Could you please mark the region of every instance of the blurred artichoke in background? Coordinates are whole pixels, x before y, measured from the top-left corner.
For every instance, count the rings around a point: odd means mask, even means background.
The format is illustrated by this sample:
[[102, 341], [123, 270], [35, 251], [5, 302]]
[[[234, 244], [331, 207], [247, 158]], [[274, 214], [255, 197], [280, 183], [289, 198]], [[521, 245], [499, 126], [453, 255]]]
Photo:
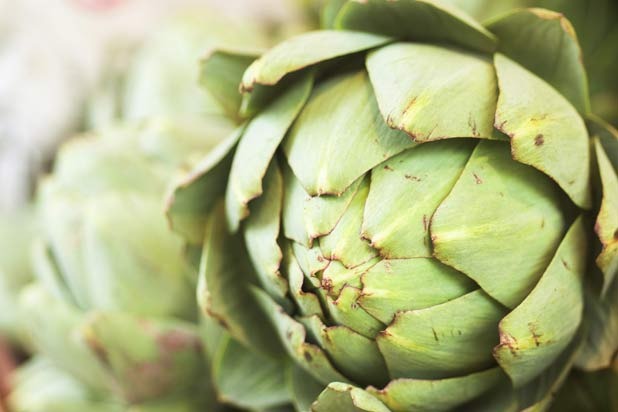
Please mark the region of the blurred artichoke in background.
[[[336, 2], [327, 12], [332, 30], [311, 32], [283, 42], [252, 63], [243, 75], [241, 100], [229, 92], [229, 104], [248, 120], [228, 142], [227, 148], [205, 158], [174, 190], [168, 211], [173, 227], [190, 242], [200, 243], [200, 228], [206, 228], [199, 293], [202, 307], [222, 320], [233, 336], [267, 346], [272, 327], [290, 356], [313, 378], [290, 376], [298, 409], [320, 411], [546, 410], [572, 366], [593, 367], [578, 348], [607, 342], [603, 356], [611, 353], [612, 325], [602, 320], [594, 327], [589, 311], [596, 305], [615, 305], [609, 295], [615, 286], [618, 257], [615, 238], [618, 225], [617, 137], [608, 125], [590, 116], [587, 80], [573, 26], [561, 14], [541, 9], [519, 9], [482, 24], [455, 8], [427, 0]], [[220, 53], [203, 64], [213, 74], [237, 71], [244, 56]], [[251, 300], [260, 304], [271, 321], [270, 327], [259, 324]], [[245, 247], [250, 258], [254, 273], [241, 260]], [[616, 316], [610, 311], [600, 310], [597, 318]], [[227, 185], [212, 186], [227, 174]], [[593, 333], [607, 337], [604, 341], [590, 339]], [[312, 397], [320, 386], [327, 386], [316, 399]], [[589, 298], [584, 326], [584, 296]], [[587, 267], [594, 253], [596, 267]]]
[[109, 400], [101, 399], [85, 385], [77, 380], [72, 376], [45, 359], [37, 356], [20, 368], [12, 377], [14, 389], [8, 402], [18, 411], [39, 412], [81, 412], [85, 411], [94, 412], [122, 411], [121, 406]]
[[[259, 354], [237, 343], [219, 325], [199, 314], [195, 295], [200, 252], [170, 231], [164, 213], [164, 195], [170, 179], [180, 170], [189, 170], [233, 131], [237, 124], [208, 92], [198, 88], [199, 58], [216, 44], [236, 51], [259, 46], [263, 35], [244, 26], [244, 37], [220, 20], [217, 26], [206, 26], [198, 15], [177, 20], [156, 36], [137, 57], [128, 76], [93, 100], [90, 111], [97, 130], [70, 140], [58, 153], [52, 174], [41, 181], [36, 199], [40, 235], [34, 246], [34, 269], [37, 281], [22, 292], [20, 300], [21, 327], [25, 328], [38, 356], [17, 373], [10, 401], [15, 412], [66, 410], [190, 411], [221, 410], [237, 407], [250, 410], [270, 410], [289, 403], [289, 393], [282, 381], [286, 370], [282, 354]], [[57, 376], [58, 385], [35, 389], [51, 376]], [[239, 39], [242, 48], [234, 47], [234, 39]], [[247, 368], [260, 371], [246, 375]]]

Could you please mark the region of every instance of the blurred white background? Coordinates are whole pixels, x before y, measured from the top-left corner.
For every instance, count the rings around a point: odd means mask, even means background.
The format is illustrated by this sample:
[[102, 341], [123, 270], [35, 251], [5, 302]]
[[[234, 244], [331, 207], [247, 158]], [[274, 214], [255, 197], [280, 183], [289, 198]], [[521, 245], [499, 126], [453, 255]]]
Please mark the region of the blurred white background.
[[87, 98], [97, 86], [111, 63], [117, 62], [119, 55], [130, 54], [162, 21], [188, 9], [203, 8], [226, 15], [230, 19], [258, 21], [273, 27], [284, 20], [300, 22], [303, 18], [299, 1], [291, 0], [0, 0], [0, 213], [17, 209], [32, 196], [33, 182], [48, 163], [60, 141], [79, 128]]

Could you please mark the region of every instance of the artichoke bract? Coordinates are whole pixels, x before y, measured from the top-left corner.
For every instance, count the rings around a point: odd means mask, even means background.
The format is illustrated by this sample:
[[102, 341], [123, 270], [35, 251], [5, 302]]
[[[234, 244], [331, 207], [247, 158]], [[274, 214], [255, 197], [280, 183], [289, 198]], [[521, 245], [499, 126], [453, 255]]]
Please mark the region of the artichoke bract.
[[[39, 231], [33, 254], [36, 282], [24, 289], [19, 300], [23, 321], [40, 360], [19, 370], [11, 398], [13, 410], [27, 412], [60, 410], [159, 411], [225, 411], [240, 407], [250, 410], [265, 410], [289, 403], [289, 394], [283, 382], [285, 367], [281, 354], [262, 354], [241, 345], [217, 324], [201, 315], [195, 297], [199, 266], [199, 251], [170, 230], [164, 214], [165, 193], [174, 174], [190, 169], [235, 129], [237, 122], [205, 89], [198, 87], [199, 50], [209, 51], [217, 41], [216, 32], [197, 17], [176, 21], [141, 52], [122, 90], [110, 91], [125, 96], [125, 104], [117, 108], [106, 106], [116, 100], [96, 99], [93, 110], [98, 130], [73, 138], [59, 151], [52, 174], [41, 180], [37, 196]], [[174, 51], [168, 44], [184, 43], [180, 67], [174, 66]], [[58, 386], [45, 387], [38, 376], [57, 376]], [[248, 375], [239, 368], [257, 369], [261, 372]], [[189, 79], [188, 69], [195, 74]], [[184, 80], [178, 85], [176, 76]]]
[[[178, 186], [168, 212], [173, 226], [188, 239], [206, 223], [207, 238], [221, 250], [246, 250], [256, 273], [249, 288], [234, 287], [235, 274], [233, 257], [214, 259], [213, 246], [206, 246], [201, 305], [224, 321], [233, 336], [256, 336], [272, 327], [290, 356], [325, 389], [314, 401], [297, 380], [299, 403], [316, 411], [349, 410], [377, 411], [500, 410], [545, 409], [572, 366], [583, 339], [584, 290], [592, 277], [604, 285], [586, 292], [599, 301], [615, 283], [618, 182], [616, 175], [616, 134], [601, 121], [590, 116], [587, 81], [574, 29], [561, 14], [541, 9], [518, 9], [482, 25], [456, 8], [427, 0], [337, 2], [332, 29], [305, 33], [281, 43], [253, 62], [243, 74], [240, 113], [249, 119], [216, 154], [208, 157]], [[270, 319], [269, 325], [255, 325], [248, 300], [253, 298]], [[206, 192], [206, 183], [227, 173], [227, 186]], [[587, 264], [598, 251], [596, 274]], [[594, 230], [591, 215], [598, 216]]]

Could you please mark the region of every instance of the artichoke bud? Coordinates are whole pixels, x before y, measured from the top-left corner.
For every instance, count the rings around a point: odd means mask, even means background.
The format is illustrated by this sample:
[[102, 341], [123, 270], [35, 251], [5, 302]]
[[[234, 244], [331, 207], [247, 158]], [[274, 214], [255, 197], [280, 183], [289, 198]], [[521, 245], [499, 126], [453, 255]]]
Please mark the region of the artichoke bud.
[[[57, 174], [49, 177], [39, 193], [39, 208], [46, 241], [54, 261], [59, 270], [59, 276], [66, 284], [77, 304], [83, 309], [123, 310], [134, 313], [177, 316], [192, 319], [195, 313], [191, 298], [196, 274], [185, 258], [183, 241], [170, 231], [165, 220], [161, 198], [165, 187], [164, 172], [172, 167], [162, 165], [155, 159], [136, 153], [125, 153], [125, 148], [131, 140], [124, 144], [117, 140], [108, 140], [89, 137], [68, 146], [58, 160]], [[69, 178], [69, 173], [79, 173]]]
[[[590, 108], [586, 77], [573, 27], [561, 14], [539, 9], [516, 10], [483, 25], [455, 8], [434, 1], [345, 1], [336, 12], [332, 30], [309, 32], [282, 42], [253, 62], [243, 74], [241, 113], [254, 115], [217, 166], [196, 169], [176, 191], [169, 212], [172, 221], [184, 222], [194, 187], [229, 167], [224, 206], [214, 210], [203, 202], [190, 211], [195, 222], [213, 213], [215, 222], [225, 217], [228, 229], [243, 239], [260, 287], [252, 290], [290, 356], [326, 388], [311, 408], [330, 411], [344, 404], [367, 411], [450, 410], [475, 405], [518, 410], [546, 406], [572, 366], [582, 338], [585, 278], [593, 234], [584, 214], [599, 213], [598, 239], [606, 251], [599, 267], [613, 277], [606, 263], [616, 255], [606, 234], [615, 230], [617, 222], [607, 210], [616, 190], [616, 165], [604, 167], [603, 206], [590, 194], [593, 179], [590, 133], [584, 120]], [[205, 309], [219, 314], [235, 337], [260, 332], [230, 308], [241, 305], [246, 296], [239, 291], [236, 303], [224, 285], [231, 267], [208, 257], [199, 296]], [[563, 59], [559, 76], [553, 69], [557, 59]], [[345, 63], [363, 59], [363, 69]], [[209, 220], [207, 234], [218, 230]]]

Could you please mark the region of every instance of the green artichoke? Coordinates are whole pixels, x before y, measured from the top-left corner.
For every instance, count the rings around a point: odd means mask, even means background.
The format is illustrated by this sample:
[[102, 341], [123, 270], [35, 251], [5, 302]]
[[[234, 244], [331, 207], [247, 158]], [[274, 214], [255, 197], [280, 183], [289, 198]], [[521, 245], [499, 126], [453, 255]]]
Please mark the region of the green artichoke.
[[[22, 292], [20, 300], [23, 321], [35, 349], [45, 362], [42, 366], [37, 362], [18, 373], [11, 400], [16, 411], [89, 410], [144, 412], [226, 411], [236, 407], [259, 411], [275, 410], [291, 402], [284, 383], [285, 361], [280, 353], [261, 354], [240, 344], [211, 319], [203, 316], [198, 309], [195, 292], [199, 268], [199, 251], [170, 230], [164, 214], [164, 195], [173, 176], [181, 170], [189, 170], [235, 128], [237, 123], [208, 91], [198, 88], [198, 55], [191, 54], [202, 47], [212, 48], [211, 43], [201, 44], [208, 31], [191, 20], [182, 20], [154, 40], [138, 58], [134, 70], [118, 93], [128, 97], [122, 111], [108, 110], [109, 99], [94, 100], [99, 130], [74, 139], [63, 146], [58, 154], [52, 174], [41, 181], [36, 199], [41, 229], [33, 251], [36, 282]], [[187, 53], [178, 68], [168, 45], [180, 42]], [[41, 385], [46, 376], [58, 376], [59, 388]], [[260, 370], [248, 376], [244, 368]], [[188, 78], [188, 66], [195, 74]]]
[[145, 127], [125, 130], [76, 139], [64, 146], [58, 156], [54, 174], [42, 182], [38, 197], [42, 240], [36, 244], [34, 264], [38, 282], [25, 290], [21, 297], [23, 317], [35, 348], [82, 382], [100, 392], [114, 394], [117, 398], [130, 404], [144, 403], [153, 399], [181, 397], [187, 392], [205, 393], [207, 369], [197, 325], [197, 311], [194, 296], [196, 269], [185, 252], [182, 240], [170, 233], [161, 211], [167, 176], [179, 163], [168, 150], [160, 151], [172, 142], [184, 160], [188, 153], [208, 150], [208, 134], [204, 133], [203, 143], [197, 145], [177, 133], [150, 133]]
[[[583, 325], [585, 296], [602, 307], [616, 284], [618, 214], [617, 135], [601, 121], [590, 116], [587, 79], [573, 27], [561, 14], [541, 9], [519, 9], [482, 25], [456, 8], [428, 0], [343, 1], [330, 10], [334, 29], [307, 33], [282, 42], [251, 64], [242, 77], [242, 101], [228, 93], [230, 103], [247, 121], [177, 186], [167, 212], [175, 230], [193, 243], [206, 226], [199, 294], [203, 308], [223, 322], [234, 337], [268, 348], [272, 328], [287, 352], [305, 372], [293, 372], [290, 377], [299, 410], [336, 411], [546, 410], [575, 361], [591, 365], [577, 352], [593, 331], [606, 337], [605, 355], [616, 342], [606, 321]], [[210, 63], [211, 77], [237, 69], [243, 56], [218, 54]], [[263, 325], [253, 304], [260, 305], [271, 322]], [[242, 262], [245, 249], [254, 270]], [[587, 264], [596, 252], [596, 270]], [[227, 185], [212, 185], [228, 175]], [[326, 387], [316, 399], [312, 398], [319, 387]]]

